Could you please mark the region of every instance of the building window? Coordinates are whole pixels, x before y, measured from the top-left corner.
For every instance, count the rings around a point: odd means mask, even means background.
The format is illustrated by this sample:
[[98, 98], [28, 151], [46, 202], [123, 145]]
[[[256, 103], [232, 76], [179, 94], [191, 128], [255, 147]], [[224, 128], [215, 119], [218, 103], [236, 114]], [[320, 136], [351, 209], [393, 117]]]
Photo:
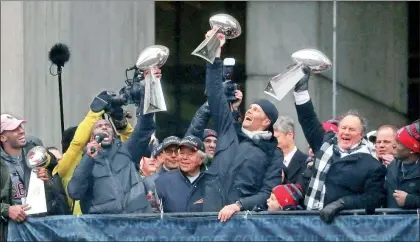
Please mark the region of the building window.
[[[198, 57], [191, 55], [191, 53], [204, 39], [205, 33], [210, 29], [209, 18], [213, 15], [219, 13], [226, 13], [232, 15], [240, 22], [243, 32], [246, 28], [245, 22], [246, 16], [246, 2], [171, 2], [165, 2], [155, 1], [155, 20], [156, 26], [155, 43], [166, 46], [170, 49], [170, 55], [167, 62], [162, 68], [162, 84], [168, 111], [166, 112], [160, 112], [156, 114], [157, 129], [156, 136], [161, 140], [166, 137], [172, 135], [183, 137], [188, 128], [193, 117], [196, 111], [206, 100], [204, 93], [205, 83], [205, 69], [206, 61]], [[234, 79], [240, 86], [245, 87], [245, 33], [238, 37], [238, 38], [228, 41], [223, 49], [222, 58], [228, 57], [232, 57], [236, 59], [236, 63], [234, 73]], [[210, 121], [209, 128], [213, 127]]]

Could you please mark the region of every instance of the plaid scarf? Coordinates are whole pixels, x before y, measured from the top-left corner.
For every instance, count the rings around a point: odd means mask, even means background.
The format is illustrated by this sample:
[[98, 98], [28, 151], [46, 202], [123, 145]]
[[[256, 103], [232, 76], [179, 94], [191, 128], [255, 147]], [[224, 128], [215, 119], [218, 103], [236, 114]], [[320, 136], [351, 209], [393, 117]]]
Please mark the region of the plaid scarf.
[[324, 184], [329, 170], [332, 164], [337, 160], [336, 158], [340, 159], [346, 156], [361, 153], [366, 153], [370, 154], [367, 144], [366, 140], [363, 139], [355, 148], [345, 151], [338, 148], [336, 135], [334, 137], [327, 141], [321, 146], [320, 150], [315, 158], [314, 167], [316, 171], [312, 176], [304, 202], [308, 210], [321, 210], [324, 206], [324, 200], [326, 189]]

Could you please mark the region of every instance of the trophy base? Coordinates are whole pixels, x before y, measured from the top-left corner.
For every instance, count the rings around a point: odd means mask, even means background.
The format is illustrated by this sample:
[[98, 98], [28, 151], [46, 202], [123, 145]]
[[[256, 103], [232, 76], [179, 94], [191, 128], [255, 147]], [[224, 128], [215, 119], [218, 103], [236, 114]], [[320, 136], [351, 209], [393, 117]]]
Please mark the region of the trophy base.
[[165, 103], [162, 87], [161, 84], [161, 80], [158, 80], [153, 74], [151, 75], [146, 76], [145, 81], [145, 94], [144, 99], [143, 114], [155, 113], [158, 112], [167, 111], [166, 101]]
[[29, 204], [30, 208], [30, 209], [26, 211], [26, 214], [31, 215], [37, 215], [39, 216], [47, 214], [47, 204], [45, 192], [44, 181], [38, 178], [35, 172], [31, 170], [31, 173], [27, 196], [24, 202], [24, 204]]
[[216, 55], [217, 51], [220, 46], [220, 41], [217, 37], [217, 30], [214, 34], [202, 42], [191, 54], [199, 57], [202, 58], [212, 64], [213, 64], [216, 57]]
[[302, 70], [302, 64], [296, 64], [289, 66], [287, 70], [280, 74], [270, 79], [264, 91], [267, 94], [273, 97], [279, 101], [283, 99], [305, 75]]

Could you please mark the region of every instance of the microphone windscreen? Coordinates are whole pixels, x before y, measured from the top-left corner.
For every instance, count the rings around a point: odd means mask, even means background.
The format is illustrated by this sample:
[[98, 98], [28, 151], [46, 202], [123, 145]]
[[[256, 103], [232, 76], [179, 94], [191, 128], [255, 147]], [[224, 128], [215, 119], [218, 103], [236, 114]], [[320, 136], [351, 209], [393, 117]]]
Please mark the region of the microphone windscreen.
[[60, 43], [56, 43], [51, 49], [48, 56], [50, 61], [56, 65], [62, 67], [68, 61], [70, 57], [70, 53], [69, 49], [67, 45]]

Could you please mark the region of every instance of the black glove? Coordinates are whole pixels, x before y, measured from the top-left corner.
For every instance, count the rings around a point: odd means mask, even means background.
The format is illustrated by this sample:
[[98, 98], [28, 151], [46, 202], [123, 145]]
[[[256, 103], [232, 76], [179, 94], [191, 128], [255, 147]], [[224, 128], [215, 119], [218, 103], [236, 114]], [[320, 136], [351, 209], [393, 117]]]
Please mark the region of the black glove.
[[110, 106], [112, 99], [111, 93], [106, 91], [102, 91], [100, 94], [95, 97], [90, 106], [91, 111], [96, 112], [100, 112], [106, 109]]
[[338, 213], [344, 209], [345, 205], [345, 203], [343, 199], [339, 199], [329, 204], [322, 209], [320, 213], [320, 217], [324, 222], [328, 223], [328, 224], [332, 222], [337, 213]]
[[296, 92], [307, 91], [308, 89], [308, 83], [310, 75], [310, 69], [307, 67], [302, 67], [302, 71], [304, 72], [305, 76], [301, 78], [297, 84], [295, 86], [294, 91]]

